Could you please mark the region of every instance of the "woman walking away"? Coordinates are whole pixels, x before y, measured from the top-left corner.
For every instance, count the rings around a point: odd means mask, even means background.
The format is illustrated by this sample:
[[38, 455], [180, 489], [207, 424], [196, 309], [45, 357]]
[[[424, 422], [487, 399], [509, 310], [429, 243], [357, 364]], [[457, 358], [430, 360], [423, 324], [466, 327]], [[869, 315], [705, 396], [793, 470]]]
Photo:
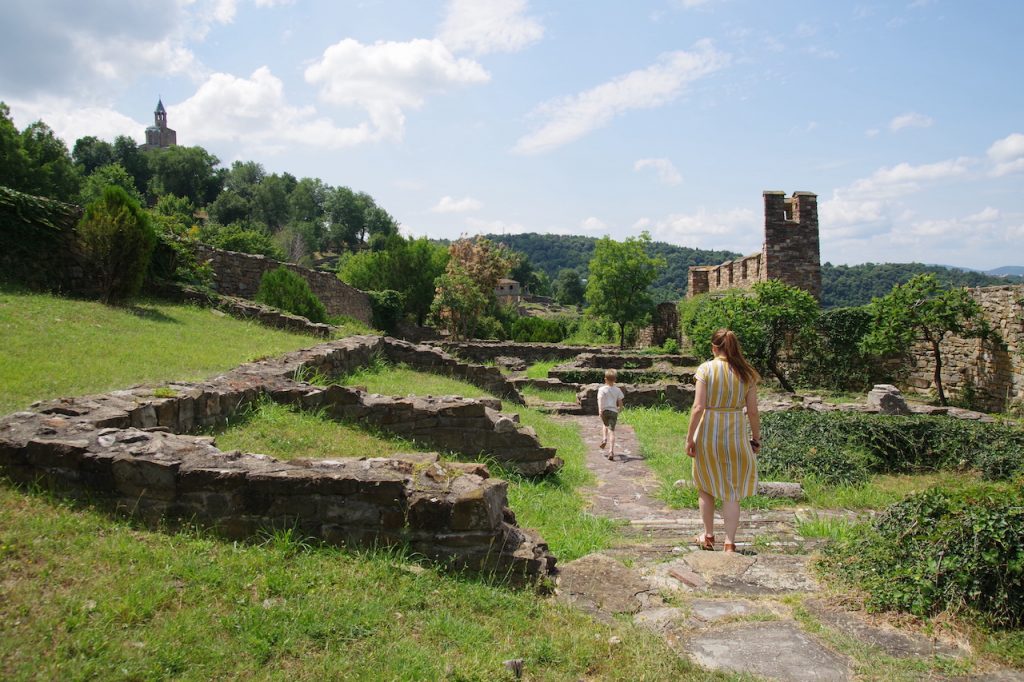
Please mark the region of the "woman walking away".
[[[725, 524], [725, 552], [734, 552], [740, 512], [740, 500], [755, 493], [757, 484], [756, 455], [760, 449], [760, 429], [757, 399], [758, 372], [744, 359], [737, 336], [731, 330], [721, 329], [713, 334], [711, 341], [714, 358], [702, 364], [696, 372], [696, 393], [687, 436], [687, 454], [693, 459], [693, 482], [699, 493], [699, 506], [705, 531], [693, 540], [702, 549], [713, 551], [715, 498], [722, 499], [722, 514]], [[752, 435], [748, 440], [743, 412], [744, 406]]]

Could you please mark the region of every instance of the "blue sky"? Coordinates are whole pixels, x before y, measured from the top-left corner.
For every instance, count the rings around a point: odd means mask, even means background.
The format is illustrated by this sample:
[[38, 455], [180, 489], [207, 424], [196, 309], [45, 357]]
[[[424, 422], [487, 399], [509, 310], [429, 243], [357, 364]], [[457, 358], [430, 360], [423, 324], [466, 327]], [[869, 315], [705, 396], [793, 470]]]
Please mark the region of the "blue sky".
[[42, 117], [70, 144], [86, 133], [109, 139], [127, 133], [141, 141], [160, 95], [180, 144], [201, 144], [225, 162], [256, 159], [272, 172], [285, 171], [367, 191], [398, 219], [408, 234], [448, 237], [483, 232], [556, 232], [623, 238], [647, 229], [655, 239], [687, 246], [755, 252], [762, 242], [761, 191], [813, 191], [819, 194], [823, 260], [839, 263], [923, 261], [983, 268], [1024, 263], [1024, 4], [1013, 0], [853, 2], [738, 0], [561, 1], [519, 0], [384, 1], [244, 0], [99, 0], [8, 0], [0, 12], [0, 93], [20, 127]]

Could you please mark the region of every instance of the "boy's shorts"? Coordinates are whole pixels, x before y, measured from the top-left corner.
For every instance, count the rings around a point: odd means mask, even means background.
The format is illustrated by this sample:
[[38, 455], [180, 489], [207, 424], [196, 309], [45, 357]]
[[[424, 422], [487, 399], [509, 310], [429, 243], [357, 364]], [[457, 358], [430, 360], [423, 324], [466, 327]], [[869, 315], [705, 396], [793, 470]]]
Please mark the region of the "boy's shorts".
[[603, 424], [612, 430], [615, 430], [618, 413], [616, 410], [606, 409], [601, 412], [600, 416]]

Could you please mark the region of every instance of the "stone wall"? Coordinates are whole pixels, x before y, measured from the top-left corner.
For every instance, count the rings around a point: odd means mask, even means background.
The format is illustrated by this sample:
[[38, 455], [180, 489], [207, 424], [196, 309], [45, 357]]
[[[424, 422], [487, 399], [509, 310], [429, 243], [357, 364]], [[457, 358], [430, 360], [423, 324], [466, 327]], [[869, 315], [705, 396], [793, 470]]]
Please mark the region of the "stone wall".
[[0, 280], [14, 281], [32, 288], [70, 293], [91, 294], [95, 288], [75, 243], [74, 228], [82, 216], [81, 207], [0, 187]]
[[309, 385], [296, 377], [347, 374], [393, 346], [408, 358], [413, 352], [444, 356], [436, 349], [409, 350], [410, 344], [380, 337], [352, 337], [268, 360], [248, 363], [204, 383], [170, 383], [158, 389], [141, 387], [94, 396], [48, 401], [0, 419], [0, 468], [15, 481], [31, 482], [41, 478], [62, 487], [110, 498], [118, 505], [151, 521], [163, 517], [200, 520], [231, 537], [248, 537], [263, 528], [293, 527], [331, 543], [370, 546], [407, 543], [413, 550], [456, 566], [536, 577], [549, 571], [554, 562], [540, 538], [515, 526], [514, 517], [506, 508], [505, 483], [489, 479], [486, 468], [478, 464], [442, 463], [420, 456], [413, 462], [390, 459], [279, 461], [267, 456], [218, 451], [212, 438], [188, 434], [222, 425], [261, 398], [323, 411], [333, 418], [359, 421], [473, 456], [487, 454], [528, 476], [551, 472], [561, 465], [552, 448], [542, 447], [532, 429], [520, 427], [514, 417], [500, 414], [497, 402], [458, 398], [405, 398], [371, 395], [353, 387]]
[[[618, 384], [624, 394], [624, 404], [625, 408], [634, 407], [656, 407], [666, 406], [679, 411], [686, 411], [692, 407], [695, 395], [695, 387], [691, 384]], [[577, 395], [577, 401], [584, 414], [598, 415], [597, 394], [601, 384], [593, 383], [582, 387]]]
[[682, 341], [679, 320], [678, 309], [675, 302], [664, 302], [657, 305], [653, 315], [652, 324], [639, 332], [637, 340], [637, 347], [643, 347], [662, 346], [666, 340], [672, 339], [679, 345]]
[[566, 360], [574, 358], [579, 354], [588, 352], [597, 353], [613, 348], [572, 346], [558, 344], [503, 341], [471, 341], [465, 342], [441, 341], [433, 344], [460, 357], [477, 362], [492, 362], [499, 356], [519, 358], [528, 363], [551, 360]]
[[197, 260], [209, 261], [215, 274], [214, 287], [219, 293], [253, 300], [257, 292], [263, 274], [282, 265], [304, 278], [309, 284], [312, 291], [322, 301], [329, 315], [346, 315], [372, 325], [372, 312], [369, 297], [364, 293], [344, 283], [331, 273], [306, 268], [289, 263], [283, 263], [263, 256], [227, 251], [200, 244], [197, 248]]
[[210, 307], [236, 318], [255, 322], [268, 327], [299, 333], [304, 333], [323, 338], [329, 338], [336, 328], [328, 324], [311, 322], [307, 318], [291, 314], [250, 300], [208, 292], [191, 287], [170, 284], [159, 287], [157, 293], [166, 298]]
[[774, 279], [807, 291], [820, 300], [821, 282], [819, 232], [816, 195], [808, 192], [795, 192], [788, 199], [783, 192], [767, 191], [763, 193], [765, 234], [762, 252], [714, 266], [692, 266], [688, 274], [688, 297], [736, 288], [750, 288], [754, 283]]
[[[988, 321], [1001, 338], [999, 342], [965, 339], [948, 334], [940, 344], [943, 361], [942, 381], [945, 391], [953, 398], [969, 398], [979, 408], [996, 411], [1024, 403], [1024, 285], [1001, 286], [977, 288], [968, 290], [981, 306]], [[930, 346], [921, 343], [912, 350], [910, 361], [911, 368], [907, 381], [908, 387], [924, 392], [934, 390], [934, 361]]]

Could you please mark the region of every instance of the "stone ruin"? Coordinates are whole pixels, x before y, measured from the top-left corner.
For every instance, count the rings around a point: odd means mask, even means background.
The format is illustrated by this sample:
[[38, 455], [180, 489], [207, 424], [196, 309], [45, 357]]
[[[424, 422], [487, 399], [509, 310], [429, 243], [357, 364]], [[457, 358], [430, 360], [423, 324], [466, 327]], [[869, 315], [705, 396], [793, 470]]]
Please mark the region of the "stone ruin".
[[492, 572], [530, 581], [550, 573], [556, 561], [536, 532], [518, 527], [507, 503], [507, 483], [491, 478], [486, 467], [478, 463], [439, 462], [436, 455], [413, 455], [390, 458], [280, 461], [264, 455], [219, 451], [212, 437], [193, 434], [200, 430], [223, 425], [262, 398], [324, 411], [331, 417], [358, 420], [475, 456], [485, 452], [505, 466], [531, 476], [550, 472], [562, 465], [551, 448], [541, 446], [533, 430], [498, 412], [496, 402], [456, 398], [400, 398], [379, 396], [339, 385], [317, 386], [300, 379], [312, 375], [340, 376], [367, 364], [377, 354], [442, 370], [464, 365], [440, 351], [381, 337], [352, 337], [269, 360], [250, 363], [203, 383], [171, 383], [157, 389], [141, 387], [99, 395], [35, 403], [31, 409], [0, 418], [0, 469], [14, 481], [25, 483], [42, 481], [72, 493], [104, 497], [120, 508], [151, 522], [166, 519], [195, 520], [231, 538], [249, 538], [262, 529], [291, 528], [329, 543], [362, 546], [401, 545], [457, 569]]
[[755, 283], [770, 280], [778, 280], [809, 292], [817, 299], [821, 299], [821, 276], [817, 196], [809, 192], [794, 192], [790, 198], [780, 191], [763, 191], [765, 235], [762, 250], [758, 253], [714, 266], [690, 266], [688, 274], [688, 297], [736, 288], [749, 288]]

